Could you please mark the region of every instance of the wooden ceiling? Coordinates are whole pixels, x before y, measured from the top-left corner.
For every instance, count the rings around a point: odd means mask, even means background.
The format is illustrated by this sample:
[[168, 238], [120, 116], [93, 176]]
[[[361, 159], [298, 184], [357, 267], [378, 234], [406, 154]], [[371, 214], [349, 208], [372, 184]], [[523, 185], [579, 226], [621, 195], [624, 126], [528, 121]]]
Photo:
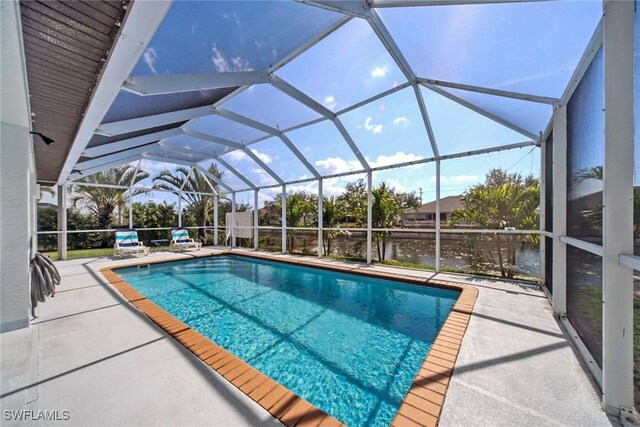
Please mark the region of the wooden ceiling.
[[129, 1], [115, 0], [93, 1], [40, 1], [29, 0], [20, 2], [26, 64], [34, 131], [42, 133], [56, 142], [48, 147], [36, 136], [34, 142], [37, 175], [39, 183], [46, 184], [57, 181], [91, 96], [126, 12]]

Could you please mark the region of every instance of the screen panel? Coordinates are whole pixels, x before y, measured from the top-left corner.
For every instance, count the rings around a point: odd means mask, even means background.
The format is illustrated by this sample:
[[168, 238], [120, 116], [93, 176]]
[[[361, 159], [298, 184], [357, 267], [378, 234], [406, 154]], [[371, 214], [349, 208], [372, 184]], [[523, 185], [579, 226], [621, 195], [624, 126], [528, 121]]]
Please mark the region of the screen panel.
[[331, 110], [338, 111], [407, 81], [405, 77], [365, 19], [353, 19], [346, 24], [279, 70], [277, 74]]
[[598, 365], [602, 367], [602, 307], [603, 303], [602, 286], [602, 258], [567, 244], [567, 317]]
[[604, 75], [603, 52], [600, 48], [567, 105], [567, 231], [568, 235], [586, 240], [592, 243], [602, 244], [602, 204], [604, 148]]
[[278, 62], [342, 17], [340, 14], [292, 2], [270, 1], [251, 1], [247, 2], [229, 1], [175, 1], [133, 71], [132, 76], [143, 75], [263, 70]]
[[602, 15], [602, 3], [595, 1], [561, 2], [506, 3], [403, 8], [383, 8], [379, 12], [391, 34], [416, 72], [420, 77], [559, 98], [564, 90]]

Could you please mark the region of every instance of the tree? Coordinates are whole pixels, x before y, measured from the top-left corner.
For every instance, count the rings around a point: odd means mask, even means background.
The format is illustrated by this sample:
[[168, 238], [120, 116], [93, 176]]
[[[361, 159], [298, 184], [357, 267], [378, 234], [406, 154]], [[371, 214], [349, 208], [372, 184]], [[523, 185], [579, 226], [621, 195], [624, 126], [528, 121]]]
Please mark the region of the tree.
[[[177, 215], [174, 205], [165, 202], [159, 203], [150, 200], [143, 203], [139, 202], [132, 203], [132, 217], [134, 227], [149, 228], [161, 228], [172, 227], [176, 225]], [[140, 240], [148, 241], [160, 239], [167, 239], [169, 235], [168, 230], [142, 230], [138, 232]], [[127, 215], [129, 211], [125, 211]]]
[[[87, 208], [96, 216], [98, 228], [104, 229], [112, 227], [112, 216], [116, 208], [122, 209], [128, 200], [129, 194], [129, 190], [120, 188], [113, 188], [84, 186], [79, 183], [89, 183], [107, 185], [128, 186], [133, 183], [135, 184], [149, 176], [147, 172], [141, 169], [136, 172], [136, 168], [130, 165], [124, 165], [119, 167], [109, 169], [81, 179], [71, 187], [71, 192], [76, 193], [72, 198], [74, 206], [83, 206]], [[135, 190], [130, 194], [134, 196], [145, 192], [147, 190]]]
[[[401, 202], [402, 198], [397, 195], [393, 189], [387, 186], [384, 181], [376, 188], [372, 189], [372, 207], [371, 211], [372, 217], [372, 228], [392, 228], [401, 212], [402, 212]], [[377, 247], [378, 259], [383, 262], [386, 258], [386, 245], [389, 232], [385, 231], [380, 231], [372, 233]]]
[[[484, 229], [503, 229], [507, 227], [512, 227], [518, 229], [538, 229], [539, 207], [539, 181], [532, 176], [523, 177], [516, 173], [509, 174], [505, 171], [500, 169], [494, 169], [487, 174], [485, 182], [470, 187], [463, 195], [464, 208], [454, 211], [452, 217], [452, 225], [461, 222]], [[513, 277], [514, 272], [506, 264], [515, 265], [515, 255], [518, 236], [514, 235], [501, 236], [497, 233], [488, 238], [495, 242], [497, 261], [502, 277]], [[503, 253], [506, 249], [506, 261]], [[534, 237], [528, 237], [532, 242]]]
[[[579, 229], [583, 232], [589, 229], [602, 229], [603, 211], [602, 200], [594, 206], [586, 206], [582, 205], [581, 207], [586, 209], [579, 211], [584, 221], [575, 221], [570, 225], [576, 229]], [[595, 166], [593, 167], [583, 168], [577, 172], [573, 178], [578, 184], [586, 181], [598, 181], [601, 186], [604, 176], [603, 166]]]
[[[286, 205], [287, 245], [288, 251], [292, 253], [294, 246], [295, 231], [288, 227], [309, 227], [317, 225], [317, 200], [315, 196], [303, 191], [292, 192], [287, 194]], [[278, 194], [270, 201], [265, 203], [264, 210], [264, 220], [268, 221], [272, 220], [277, 221], [281, 218], [282, 212], [282, 195]]]
[[416, 208], [421, 206], [420, 198], [416, 194], [415, 192], [400, 192], [395, 194], [399, 205], [402, 211], [412, 208]]
[[340, 208], [341, 222], [353, 223], [361, 225], [366, 223], [367, 201], [367, 189], [363, 179], [347, 184], [343, 193], [337, 197], [337, 201]]
[[[581, 182], [591, 180], [603, 182], [604, 174], [603, 166], [593, 166], [595, 167], [585, 168], [579, 171], [578, 172], [575, 177], [576, 181]], [[603, 215], [603, 205], [601, 203], [581, 213], [590, 225], [597, 227], [602, 227]], [[640, 188], [634, 187], [633, 197], [634, 213], [634, 238], [640, 237]]]
[[[323, 198], [323, 228], [337, 228], [339, 225], [343, 208], [340, 201], [333, 196]], [[324, 254], [331, 254], [331, 246], [332, 240], [336, 238], [341, 234], [349, 234], [349, 231], [327, 230], [323, 232], [323, 250]]]
[[[183, 208], [183, 212], [190, 213], [197, 226], [204, 227], [211, 224], [210, 216], [213, 209], [213, 203], [212, 196], [204, 195], [199, 193], [212, 193], [211, 186], [218, 194], [222, 194], [216, 182], [211, 182], [199, 171], [195, 168], [178, 167], [174, 173], [166, 169], [153, 178], [155, 186], [159, 188], [180, 192], [180, 198], [187, 204]], [[208, 173], [215, 176], [220, 179], [223, 173], [218, 170], [216, 165], [212, 163], [208, 169]], [[202, 240], [205, 235], [204, 228], [198, 228], [198, 234]]]
[[[54, 207], [38, 207], [37, 212], [37, 231], [48, 231], [57, 230], [57, 209]], [[50, 250], [56, 247], [58, 239], [57, 234], [43, 234], [38, 236], [38, 247], [44, 250]]]

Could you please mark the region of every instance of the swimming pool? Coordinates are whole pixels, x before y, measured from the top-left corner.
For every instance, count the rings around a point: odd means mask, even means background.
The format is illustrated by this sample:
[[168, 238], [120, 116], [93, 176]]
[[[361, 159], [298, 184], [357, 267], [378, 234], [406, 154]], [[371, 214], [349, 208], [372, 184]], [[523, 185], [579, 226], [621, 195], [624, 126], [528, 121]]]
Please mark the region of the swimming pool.
[[335, 418], [350, 426], [390, 425], [435, 338], [460, 294], [456, 291], [419, 286], [331, 271], [235, 256], [217, 256], [198, 259], [152, 265], [148, 268], [121, 268], [116, 272], [137, 291], [178, 319]]

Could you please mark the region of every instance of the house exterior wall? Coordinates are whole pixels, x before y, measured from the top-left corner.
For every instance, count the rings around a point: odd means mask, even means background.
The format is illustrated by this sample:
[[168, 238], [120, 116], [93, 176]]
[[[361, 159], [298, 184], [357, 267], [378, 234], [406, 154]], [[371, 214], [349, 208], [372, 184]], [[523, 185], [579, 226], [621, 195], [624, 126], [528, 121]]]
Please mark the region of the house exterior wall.
[[36, 218], [35, 214], [36, 196], [39, 196], [39, 189], [36, 183], [32, 140], [29, 133], [30, 127], [30, 118], [18, 2], [14, 1], [0, 1], [1, 27], [0, 71], [1, 75], [0, 96], [1, 100], [0, 117], [0, 292], [0, 333], [29, 326], [29, 263], [34, 242]]

